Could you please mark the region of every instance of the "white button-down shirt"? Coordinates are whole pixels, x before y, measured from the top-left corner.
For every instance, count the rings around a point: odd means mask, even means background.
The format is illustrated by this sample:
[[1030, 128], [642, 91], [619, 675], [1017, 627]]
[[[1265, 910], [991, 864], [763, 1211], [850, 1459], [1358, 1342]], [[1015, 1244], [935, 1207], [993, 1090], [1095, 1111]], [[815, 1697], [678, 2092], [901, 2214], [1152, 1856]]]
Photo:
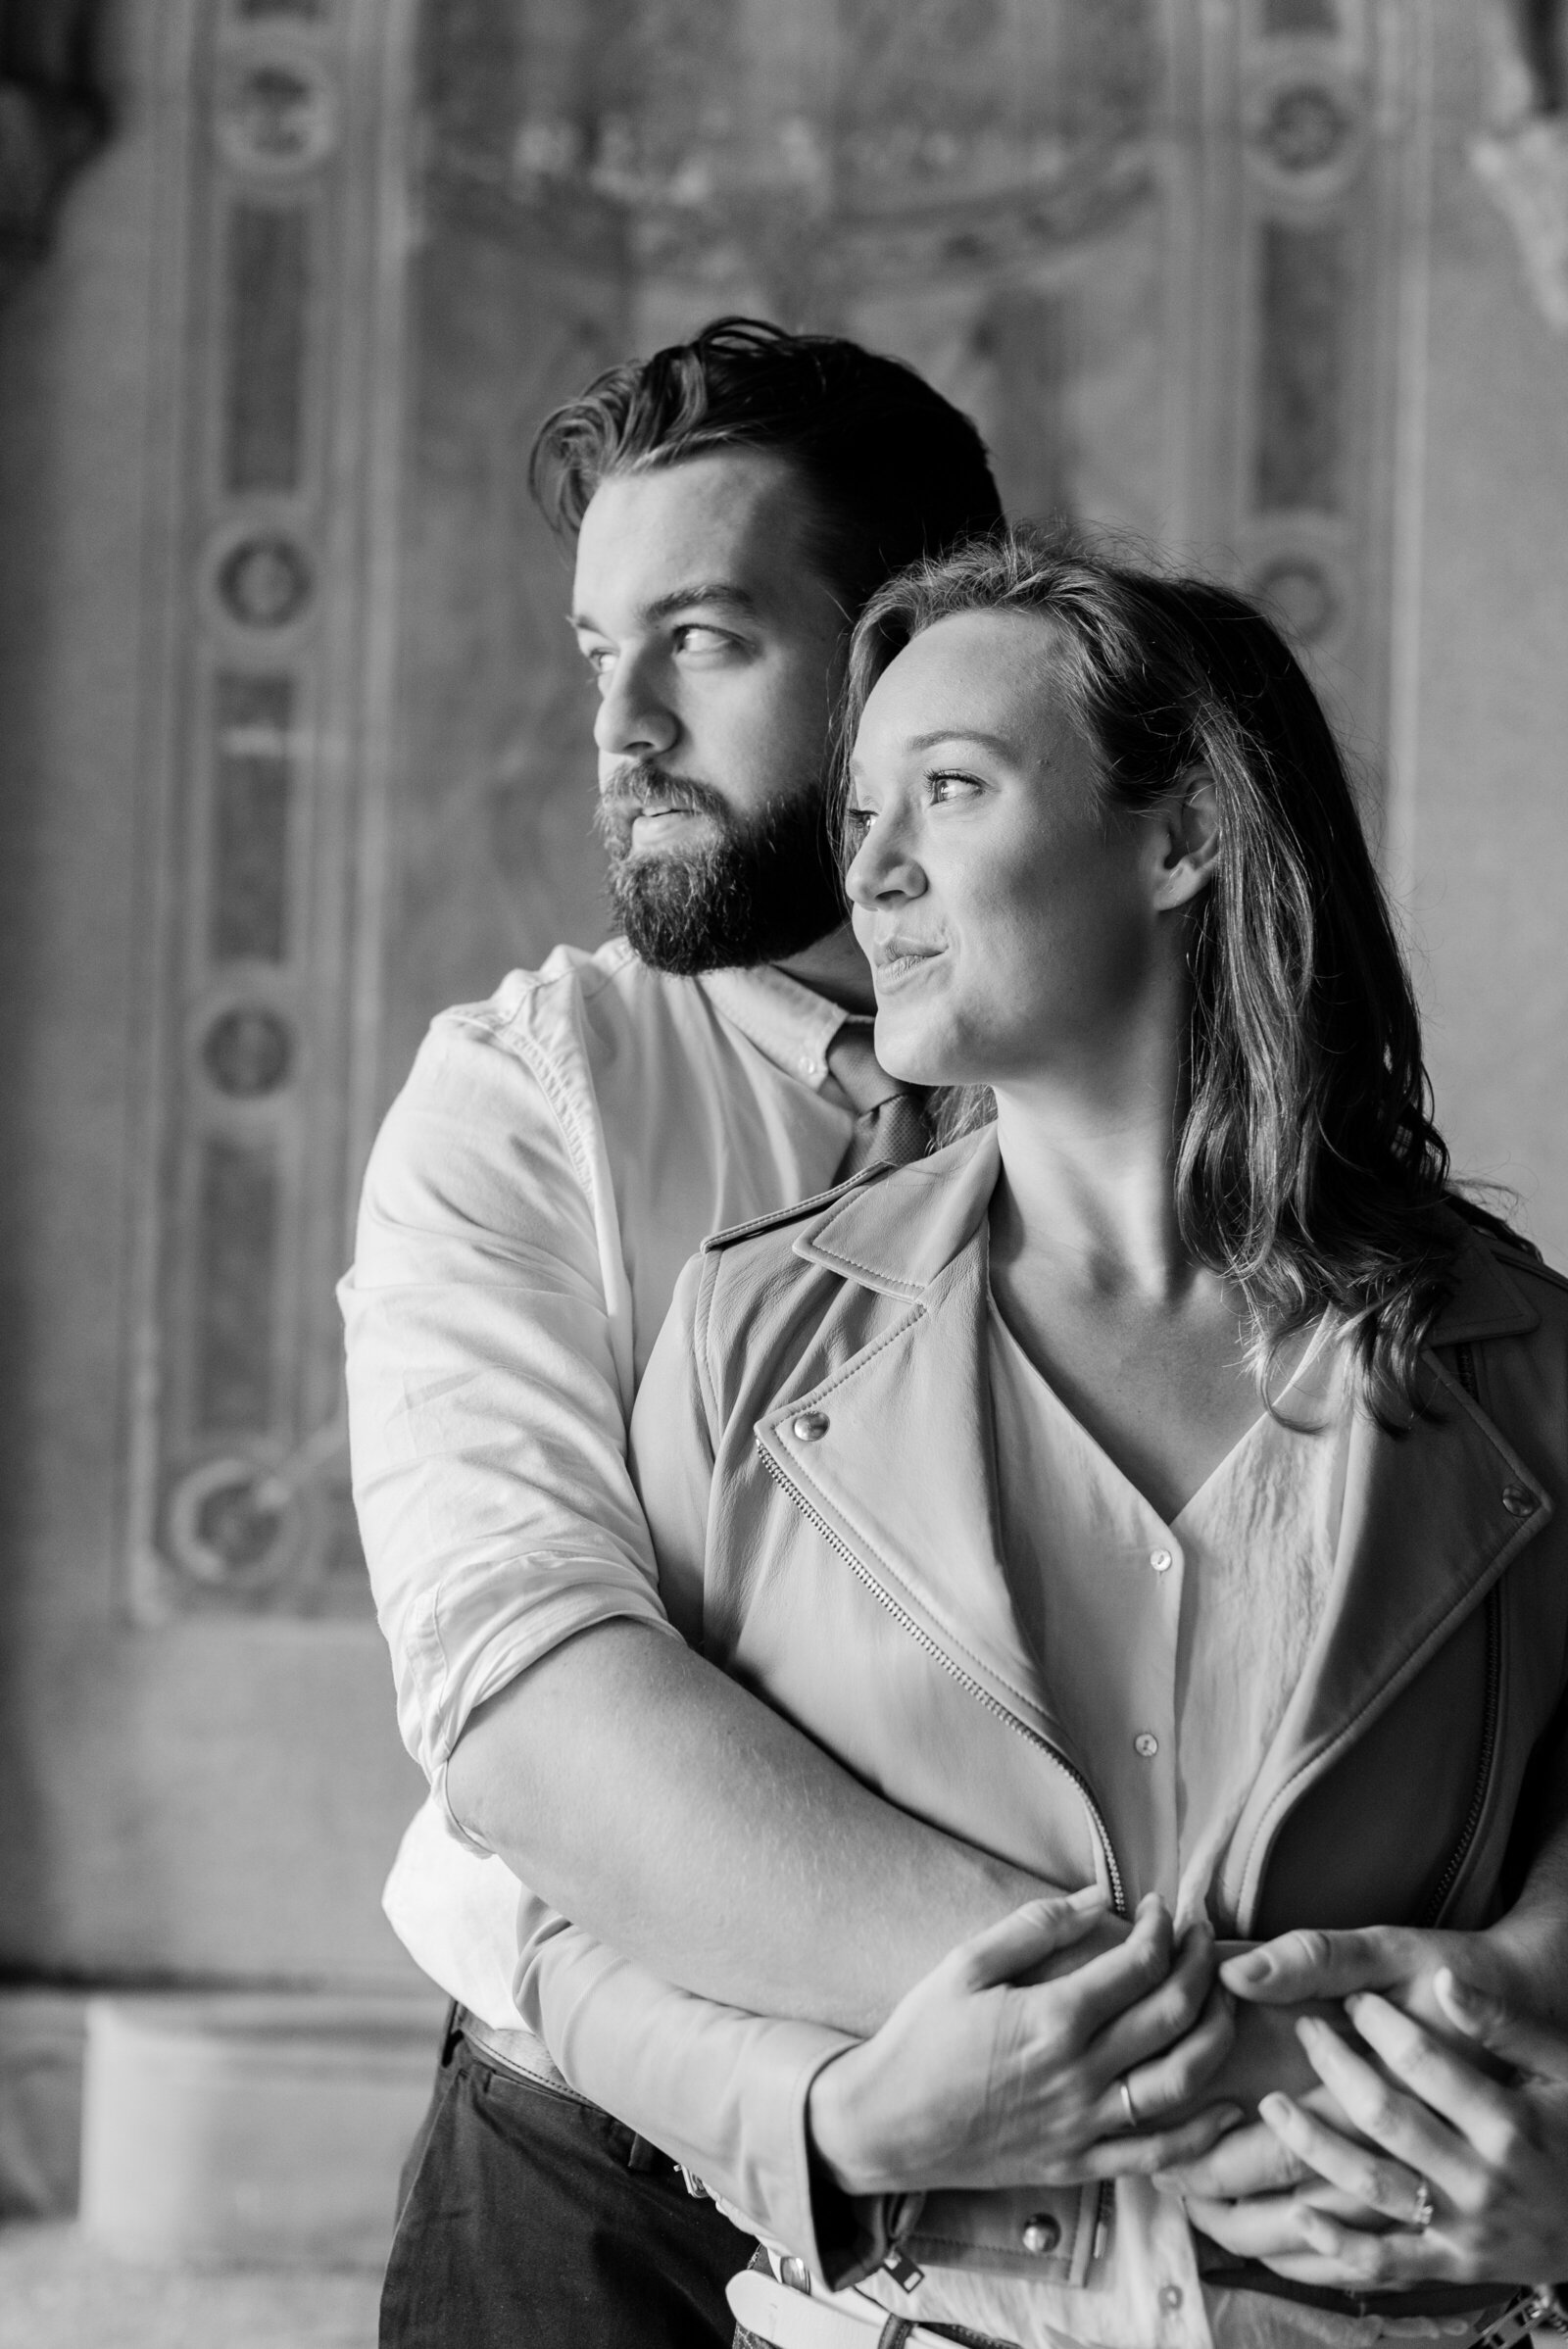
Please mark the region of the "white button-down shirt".
[[489, 2023], [515, 2026], [516, 1885], [501, 1863], [463, 1840], [445, 1808], [446, 1763], [472, 1710], [553, 1647], [592, 1624], [628, 1615], [667, 1631], [645, 1523], [626, 1467], [626, 1429], [635, 1393], [682, 1265], [707, 1234], [812, 1196], [831, 1186], [854, 1126], [826, 1059], [843, 1011], [771, 968], [677, 979], [651, 971], [620, 942], [592, 954], [561, 948], [538, 973], [514, 972], [489, 1002], [436, 1019], [377, 1140], [367, 1174], [354, 1267], [342, 1284], [356, 1499], [378, 1614], [391, 1651], [402, 1736], [431, 1782], [431, 1800], [406, 1838], [385, 1893], [388, 1916], [423, 1971]]

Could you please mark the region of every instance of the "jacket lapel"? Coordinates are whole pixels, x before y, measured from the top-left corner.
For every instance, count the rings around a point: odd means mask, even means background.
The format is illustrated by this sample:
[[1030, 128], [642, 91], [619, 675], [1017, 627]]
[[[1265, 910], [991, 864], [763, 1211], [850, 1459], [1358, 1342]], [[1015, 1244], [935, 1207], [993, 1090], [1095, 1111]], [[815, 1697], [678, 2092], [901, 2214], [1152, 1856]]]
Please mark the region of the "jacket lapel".
[[756, 1428], [758, 1441], [784, 1484], [844, 1548], [881, 1600], [948, 1668], [1059, 1748], [1063, 1742], [1015, 1617], [1002, 1561], [990, 1397], [986, 1212], [997, 1172], [996, 1141], [989, 1134], [846, 1196], [801, 1234], [796, 1252], [906, 1306], [819, 1384], [773, 1406]]
[[[1245, 1933], [1254, 1914], [1268, 1858], [1289, 1809], [1367, 1728], [1456, 1629], [1554, 1513], [1548, 1490], [1433, 1351], [1428, 1353], [1436, 1409], [1401, 1437], [1390, 1437], [1359, 1410], [1353, 1423], [1335, 1573], [1320, 1634], [1233, 1838], [1223, 1872], [1223, 1900]], [[1434, 1346], [1518, 1334], [1536, 1325], [1532, 1307], [1484, 1248], [1468, 1249], [1455, 1297], [1434, 1330]]]

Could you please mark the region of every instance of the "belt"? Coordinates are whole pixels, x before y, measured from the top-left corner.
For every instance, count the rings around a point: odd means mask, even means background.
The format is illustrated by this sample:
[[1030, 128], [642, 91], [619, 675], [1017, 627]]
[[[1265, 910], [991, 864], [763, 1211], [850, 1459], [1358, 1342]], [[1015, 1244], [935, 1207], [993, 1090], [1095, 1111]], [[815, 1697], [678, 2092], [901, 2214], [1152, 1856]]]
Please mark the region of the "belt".
[[570, 2086], [552, 2060], [542, 2041], [524, 2028], [502, 2029], [490, 2026], [461, 2005], [455, 2014], [456, 2027], [470, 2043], [501, 2070], [534, 2081], [594, 2110], [591, 2101]]
[[[729, 2306], [742, 2328], [770, 2349], [953, 2349], [954, 2333], [933, 2331], [922, 2325], [885, 2313], [867, 2301], [865, 2319], [840, 2305], [835, 2306], [779, 2282], [773, 2276], [752, 2267], [732, 2277], [725, 2288]], [[956, 2337], [977, 2340], [980, 2336], [965, 2334]], [[1006, 2344], [997, 2343], [992, 2349], [1008, 2349]]]
[[[459, 2004], [454, 2011], [454, 2028], [490, 2063], [507, 2074], [533, 2082], [596, 2114], [603, 2110], [571, 2086], [556, 2066], [542, 2041], [525, 2028], [493, 2028]], [[651, 2141], [629, 2130], [631, 2146], [627, 2167], [640, 2172], [666, 2164], [680, 2174], [693, 2199], [713, 2200], [710, 2191], [695, 2174]]]

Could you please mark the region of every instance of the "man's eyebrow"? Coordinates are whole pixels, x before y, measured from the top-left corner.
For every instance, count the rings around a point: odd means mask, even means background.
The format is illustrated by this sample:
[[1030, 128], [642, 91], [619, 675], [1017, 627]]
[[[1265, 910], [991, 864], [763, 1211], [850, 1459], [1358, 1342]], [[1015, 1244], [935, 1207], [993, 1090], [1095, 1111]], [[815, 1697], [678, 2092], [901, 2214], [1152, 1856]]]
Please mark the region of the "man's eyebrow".
[[[656, 623], [669, 617], [679, 611], [706, 606], [719, 606], [746, 616], [756, 616], [760, 610], [758, 599], [749, 591], [730, 581], [710, 580], [677, 587], [642, 607], [640, 615], [645, 622]], [[599, 633], [596, 624], [588, 614], [574, 612], [568, 615], [571, 626], [580, 632]]]

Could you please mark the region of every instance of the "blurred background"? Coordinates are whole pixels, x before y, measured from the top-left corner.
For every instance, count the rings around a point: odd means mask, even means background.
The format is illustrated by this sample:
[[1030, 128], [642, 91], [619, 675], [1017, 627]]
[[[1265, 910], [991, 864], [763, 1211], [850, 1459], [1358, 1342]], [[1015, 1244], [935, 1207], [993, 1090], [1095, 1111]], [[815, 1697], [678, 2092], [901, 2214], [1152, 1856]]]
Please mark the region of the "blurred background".
[[[591, 808], [590, 694], [563, 620], [569, 573], [526, 497], [524, 459], [539, 417], [603, 367], [736, 309], [847, 333], [911, 360], [981, 423], [1009, 508], [1134, 531], [1269, 598], [1331, 698], [1417, 963], [1440, 1116], [1463, 1172], [1511, 1183], [1548, 1254], [1568, 1247], [1568, 5], [1535, 0], [0, 0], [0, 2212], [71, 2212], [87, 2059], [89, 2232], [142, 2259], [375, 2260], [439, 2015], [379, 1918], [378, 1886], [422, 1785], [401, 1750], [347, 1496], [336, 1305], [366, 1148], [432, 1012], [606, 927]], [[298, 2118], [330, 2072], [332, 2111]]]

